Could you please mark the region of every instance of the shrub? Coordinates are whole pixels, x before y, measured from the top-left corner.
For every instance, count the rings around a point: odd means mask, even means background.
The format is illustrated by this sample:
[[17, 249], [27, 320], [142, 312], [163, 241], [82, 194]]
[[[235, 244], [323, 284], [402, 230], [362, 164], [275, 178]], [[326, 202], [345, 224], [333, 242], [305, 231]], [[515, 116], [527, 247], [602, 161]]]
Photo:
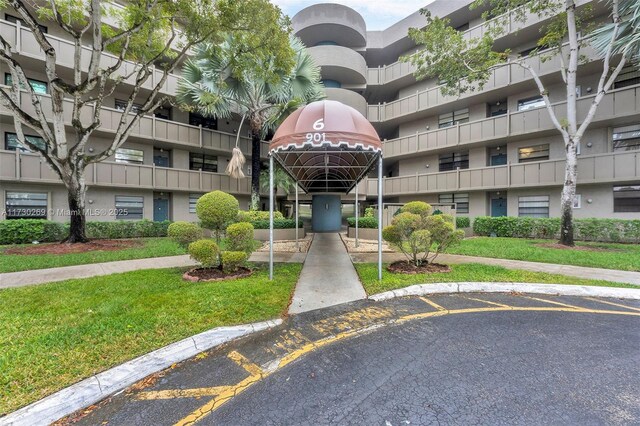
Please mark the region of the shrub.
[[87, 222], [86, 227], [87, 238], [104, 239], [132, 238], [151, 237], [167, 237], [168, 227], [171, 221], [155, 222], [148, 220], [143, 220], [139, 221], [126, 221], [92, 222]]
[[214, 191], [206, 194], [199, 198], [196, 204], [196, 212], [198, 217], [201, 221], [203, 227], [213, 230], [215, 234], [217, 243], [220, 241], [220, 234], [226, 227], [230, 223], [237, 219], [239, 208], [239, 201], [233, 196], [221, 191]]
[[371, 206], [365, 208], [364, 217], [375, 217], [375, 208]]
[[[296, 227], [295, 219], [277, 219], [279, 220], [274, 219], [274, 229], [295, 229]], [[269, 229], [269, 219], [265, 220], [257, 220], [252, 222], [254, 229]], [[303, 224], [302, 220], [299, 220], [298, 227], [303, 227]]]
[[460, 241], [464, 236], [464, 231], [455, 229], [453, 225], [453, 217], [445, 214], [431, 215], [431, 206], [423, 202], [411, 202], [402, 207], [403, 211], [394, 217], [391, 224], [383, 229], [383, 237], [391, 246], [405, 255], [410, 262], [417, 266], [434, 261], [440, 253], [450, 246]]
[[198, 226], [197, 224], [183, 221], [178, 221], [169, 225], [167, 235], [173, 240], [181, 246], [187, 248], [191, 243], [203, 238], [203, 229]]
[[471, 222], [469, 217], [456, 217], [456, 228], [467, 228], [471, 226]]
[[68, 234], [68, 225], [51, 221], [40, 219], [14, 219], [0, 221], [0, 244], [23, 244], [30, 243], [34, 241], [43, 242], [53, 242], [63, 240]]
[[242, 251], [224, 251], [222, 254], [222, 265], [224, 273], [231, 273], [235, 272], [242, 266], [247, 262], [248, 256], [246, 252]]
[[199, 263], [204, 267], [214, 267], [218, 265], [219, 261], [219, 255], [220, 253], [218, 245], [212, 239], [201, 239], [188, 245], [188, 251], [192, 259]]
[[[474, 234], [481, 236], [490, 236], [524, 238], [538, 238], [542, 239], [559, 238], [560, 232], [560, 218], [502, 217], [476, 217], [473, 223]], [[640, 220], [607, 219], [603, 218], [589, 218], [585, 219], [574, 219], [575, 240], [609, 242], [617, 242], [640, 243]]]
[[254, 226], [250, 223], [244, 222], [240, 222], [228, 226], [226, 232], [228, 250], [235, 252], [244, 252], [250, 255], [254, 248]]
[[[253, 222], [259, 220], [264, 220], [269, 221], [269, 211], [239, 211], [237, 217], [237, 222]], [[283, 214], [279, 211], [274, 211], [274, 220], [282, 219], [284, 218]]]
[[[378, 229], [378, 222], [377, 218], [365, 216], [358, 219], [358, 227], [364, 229]], [[355, 227], [355, 217], [348, 217], [347, 222], [349, 227]]]

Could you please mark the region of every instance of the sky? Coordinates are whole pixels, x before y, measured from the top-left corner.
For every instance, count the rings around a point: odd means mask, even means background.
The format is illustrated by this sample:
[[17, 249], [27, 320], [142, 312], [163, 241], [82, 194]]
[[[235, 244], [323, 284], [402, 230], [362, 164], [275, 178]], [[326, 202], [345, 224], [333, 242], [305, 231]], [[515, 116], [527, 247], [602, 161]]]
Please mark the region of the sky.
[[324, 0], [271, 0], [271, 2], [281, 7], [284, 13], [292, 17], [299, 11], [308, 6], [315, 4], [328, 2], [333, 3], [338, 3], [352, 8], [360, 13], [367, 24], [367, 30], [373, 31], [386, 29], [386, 28], [432, 2], [434, 0]]

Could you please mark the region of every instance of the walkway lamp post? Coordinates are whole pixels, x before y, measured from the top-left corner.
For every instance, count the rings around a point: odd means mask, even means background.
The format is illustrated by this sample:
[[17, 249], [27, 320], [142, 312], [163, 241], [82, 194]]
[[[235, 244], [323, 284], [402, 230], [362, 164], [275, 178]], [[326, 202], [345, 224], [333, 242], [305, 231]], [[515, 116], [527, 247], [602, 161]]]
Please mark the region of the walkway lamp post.
[[296, 181], [295, 188], [295, 237], [296, 241], [295, 246], [297, 251], [299, 251], [299, 228], [298, 230], [299, 224], [299, 194], [298, 184]]
[[358, 222], [359, 222], [359, 211], [358, 206], [359, 208], [358, 199], [358, 184], [356, 181], [355, 190], [355, 201], [354, 205], [355, 215], [355, 248], [359, 247]]
[[382, 235], [383, 205], [383, 181], [382, 177], [383, 169], [383, 161], [382, 152], [380, 152], [378, 160], [378, 227], [378, 278], [380, 282], [382, 279]]
[[269, 280], [273, 280], [273, 254], [274, 250], [273, 246], [274, 240], [273, 232], [274, 220], [274, 163], [273, 155], [270, 155], [269, 158]]

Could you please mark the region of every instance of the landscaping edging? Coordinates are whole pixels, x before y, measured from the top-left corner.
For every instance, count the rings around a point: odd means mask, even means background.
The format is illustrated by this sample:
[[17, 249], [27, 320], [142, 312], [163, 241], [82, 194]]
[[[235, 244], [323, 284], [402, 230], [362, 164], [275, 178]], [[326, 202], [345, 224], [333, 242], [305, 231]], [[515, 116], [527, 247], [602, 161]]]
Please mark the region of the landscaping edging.
[[249, 324], [215, 328], [179, 341], [129, 361], [81, 381], [5, 416], [0, 419], [0, 425], [47, 425], [122, 390], [146, 377], [169, 367], [175, 363], [183, 361], [211, 348], [228, 342], [234, 339], [281, 325], [282, 319], [277, 319]]
[[[378, 228], [358, 228], [358, 238], [365, 240], [373, 240], [378, 241]], [[348, 238], [355, 238], [355, 227], [348, 227], [347, 234]]]
[[376, 301], [386, 300], [398, 297], [448, 293], [471, 293], [480, 292], [495, 293], [516, 292], [540, 294], [555, 295], [601, 297], [621, 298], [635, 300], [640, 300], [640, 289], [570, 285], [558, 284], [526, 283], [494, 282], [454, 282], [450, 283], [419, 284], [372, 295], [367, 298]]
[[[295, 240], [296, 235], [294, 227], [290, 229], [274, 229], [274, 240]], [[254, 229], [254, 239], [261, 241], [269, 241], [269, 229]], [[304, 228], [299, 228], [298, 235], [299, 239], [305, 238], [306, 234]]]

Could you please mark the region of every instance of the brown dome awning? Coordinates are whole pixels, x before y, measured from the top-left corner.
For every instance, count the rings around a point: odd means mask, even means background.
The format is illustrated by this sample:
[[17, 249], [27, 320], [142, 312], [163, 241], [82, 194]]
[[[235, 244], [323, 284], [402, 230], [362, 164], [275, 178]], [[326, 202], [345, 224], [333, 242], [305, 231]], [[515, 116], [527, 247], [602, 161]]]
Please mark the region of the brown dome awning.
[[269, 148], [270, 152], [292, 177], [297, 180], [301, 188], [307, 192], [348, 192], [367, 174], [382, 151], [382, 144], [375, 130], [365, 117], [353, 108], [336, 101], [325, 100], [312, 103], [298, 109], [285, 120], [276, 132]]

